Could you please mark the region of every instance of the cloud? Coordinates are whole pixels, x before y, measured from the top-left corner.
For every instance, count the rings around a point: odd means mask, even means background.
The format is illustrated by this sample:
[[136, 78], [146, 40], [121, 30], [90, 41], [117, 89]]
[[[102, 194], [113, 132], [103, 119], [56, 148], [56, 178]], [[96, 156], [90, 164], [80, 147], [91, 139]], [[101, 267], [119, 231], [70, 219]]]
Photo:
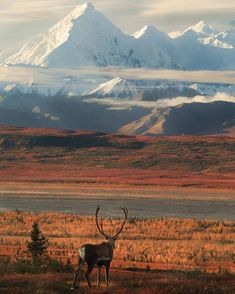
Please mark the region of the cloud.
[[[119, 76], [124, 79], [135, 80], [169, 80], [190, 82], [211, 83], [235, 84], [235, 71], [191, 71], [169, 70], [158, 70], [143, 68], [131, 68], [109, 67], [102, 68], [92, 67], [86, 67], [78, 69], [68, 70], [68, 74], [70, 73], [78, 76], [91, 75], [91, 76], [98, 75], [106, 76], [112, 78]], [[56, 71], [60, 71], [60, 69], [53, 69]]]
[[46, 19], [50, 19], [55, 12], [59, 13], [63, 11], [66, 7], [71, 9], [75, 6], [71, 5], [67, 5], [63, 0], [47, 0], [49, 1], [44, 0], [38, 1], [25, 0], [7, 1], [3, 0], [3, 5], [1, 2], [0, 17], [0, 22], [20, 22], [22, 21], [29, 22], [41, 20], [42, 21]]
[[105, 98], [101, 99], [95, 98], [91, 98], [84, 100], [87, 103], [95, 103], [108, 106], [108, 109], [113, 110], [119, 110], [130, 109], [134, 107], [143, 108], [147, 109], [154, 110], [170, 107], [175, 107], [183, 104], [200, 103], [211, 103], [219, 101], [234, 103], [234, 96], [230, 96], [224, 93], [218, 93], [214, 96], [200, 96], [200, 95], [193, 97], [184, 97], [180, 96], [175, 98], [162, 99], [155, 101], [140, 101], [120, 99], [110, 98]]
[[50, 68], [10, 66], [9, 67], [0, 65], [0, 81], [26, 82], [30, 76], [34, 76], [37, 81], [46, 80], [55, 82], [59, 82], [57, 78], [63, 78], [67, 76], [71, 76], [75, 78], [89, 78], [106, 77], [111, 79], [118, 76], [124, 79], [133, 80], [167, 80], [204, 83], [235, 84], [235, 71], [191, 71], [169, 70], [159, 70], [140, 68], [131, 68], [109, 67], [102, 68], [94, 67], [87, 67], [76, 69], [70, 69]]
[[218, 101], [230, 102], [233, 103], [235, 102], [234, 97], [235, 96], [230, 96], [224, 93], [218, 93], [214, 96], [200, 96], [200, 95], [193, 97], [178, 97], [171, 99], [163, 99], [156, 102], [156, 104], [155, 108], [175, 107], [176, 106], [183, 104], [198, 103], [210, 103]]
[[[137, 0], [133, 1], [119, 0], [93, 0], [92, 2], [95, 6], [99, 10], [109, 17], [119, 26], [126, 31], [137, 30], [136, 24], [137, 22], [142, 26], [150, 23], [161, 26], [161, 21], [164, 25], [163, 17], [169, 21], [169, 27], [172, 23], [169, 18], [173, 16], [180, 18], [182, 23], [186, 18], [189, 23], [188, 15], [193, 15], [200, 20], [203, 18], [207, 19], [208, 15], [218, 15], [220, 12], [220, 19], [230, 16], [234, 13], [235, 4], [234, 0], [187, 0], [189, 1], [181, 0]], [[77, 0], [42, 0], [38, 1], [32, 0], [1, 0], [0, 18], [0, 22], [19, 21], [25, 20], [32, 21], [36, 19], [54, 19], [55, 21], [61, 18], [78, 4], [82, 4], [85, 1]], [[172, 22], [175, 22], [174, 17]]]
[[235, 8], [235, 2], [232, 0], [223, 0], [225, 1], [217, 0], [192, 0], [188, 1], [182, 0], [178, 0], [174, 1], [170, 0], [166, 0], [162, 1], [151, 1], [152, 3], [143, 13], [146, 15], [152, 15], [163, 14], [167, 15], [168, 13], [172, 14], [181, 12], [182, 14], [194, 11], [199, 11], [204, 12], [205, 15], [208, 11], [218, 10], [219, 11], [223, 10], [228, 10], [228, 12], [231, 8]]

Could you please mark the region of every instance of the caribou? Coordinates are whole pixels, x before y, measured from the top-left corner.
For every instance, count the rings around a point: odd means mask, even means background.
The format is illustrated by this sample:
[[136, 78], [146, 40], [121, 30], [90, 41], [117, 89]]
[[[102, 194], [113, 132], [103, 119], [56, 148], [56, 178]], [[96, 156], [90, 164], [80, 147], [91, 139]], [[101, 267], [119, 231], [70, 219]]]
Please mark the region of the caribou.
[[106, 274], [106, 280], [107, 288], [109, 285], [109, 274], [110, 264], [113, 258], [114, 251], [115, 247], [115, 242], [122, 231], [125, 225], [126, 221], [128, 217], [128, 210], [125, 208], [121, 208], [124, 213], [124, 220], [120, 228], [117, 233], [113, 236], [108, 235], [104, 232], [102, 223], [99, 224], [98, 215], [100, 210], [100, 206], [98, 204], [95, 215], [96, 225], [99, 232], [106, 240], [106, 241], [99, 244], [85, 244], [81, 246], [78, 250], [79, 255], [78, 264], [75, 273], [73, 283], [71, 290], [75, 289], [77, 280], [81, 269], [83, 265], [87, 264], [87, 271], [85, 272], [85, 276], [87, 283], [90, 288], [92, 287], [91, 282], [89, 277], [91, 273], [95, 266], [98, 266], [97, 286], [100, 287], [101, 277], [101, 270], [102, 266], [105, 266]]

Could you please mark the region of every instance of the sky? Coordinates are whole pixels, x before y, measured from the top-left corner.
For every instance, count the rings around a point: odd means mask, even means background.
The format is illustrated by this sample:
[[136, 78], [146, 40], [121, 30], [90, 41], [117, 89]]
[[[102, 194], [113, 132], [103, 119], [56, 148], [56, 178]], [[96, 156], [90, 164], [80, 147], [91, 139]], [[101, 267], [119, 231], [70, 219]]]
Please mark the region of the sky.
[[[235, 0], [161, 0], [92, 0], [91, 3], [125, 33], [133, 33], [146, 25], [152, 25], [163, 31], [168, 32], [177, 30], [181, 30], [202, 20], [206, 21], [218, 29], [235, 29]], [[82, 4], [87, 1], [73, 0], [0, 0], [0, 50], [5, 50], [20, 44], [32, 36], [39, 33], [44, 32], [51, 26], [64, 17], [77, 5]]]

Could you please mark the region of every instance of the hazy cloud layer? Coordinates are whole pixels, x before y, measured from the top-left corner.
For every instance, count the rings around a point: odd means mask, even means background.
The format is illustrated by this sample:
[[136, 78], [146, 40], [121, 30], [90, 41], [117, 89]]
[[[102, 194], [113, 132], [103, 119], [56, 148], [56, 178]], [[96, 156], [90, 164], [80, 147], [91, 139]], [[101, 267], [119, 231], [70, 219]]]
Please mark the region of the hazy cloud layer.
[[[174, 0], [137, 0], [133, 1], [119, 0], [93, 0], [92, 2], [97, 9], [101, 11], [115, 23], [119, 27], [124, 31], [130, 33], [137, 30], [146, 24], [152, 24], [163, 30], [168, 31], [181, 29], [186, 27], [203, 19], [212, 23], [220, 28], [224, 26], [233, 24], [235, 4], [234, 0]], [[14, 43], [45, 30], [54, 23], [62, 18], [77, 5], [85, 1], [75, 0], [1, 0], [0, 13], [0, 38], [1, 48], [14, 45]]]
[[199, 103], [210, 103], [214, 102], [219, 101], [234, 103], [234, 97], [228, 95], [224, 93], [218, 93], [214, 96], [206, 96], [184, 97], [179, 97], [168, 99], [162, 99], [155, 101], [134, 101], [122, 99], [108, 98], [99, 99], [95, 98], [84, 100], [88, 103], [95, 103], [99, 104], [106, 105], [110, 108], [107, 109], [114, 110], [119, 110], [130, 109], [134, 107], [138, 107], [143, 108], [155, 110], [168, 107], [174, 107], [182, 104]]
[[[90, 79], [104, 76], [108, 79], [118, 75], [124, 78], [134, 79], [169, 80], [211, 83], [228, 83], [235, 84], [235, 71], [228, 71], [224, 72], [214, 71], [183, 71], [165, 70], [131, 69], [105, 68], [107, 69], [85, 68], [79, 70], [61, 69], [51, 69], [31, 67], [11, 67], [0, 66], [0, 86], [3, 86], [15, 84], [26, 84], [34, 82], [34, 84], [43, 85], [49, 88], [57, 87], [61, 88], [68, 76], [72, 78], [76, 78], [76, 86], [79, 87], [79, 77]], [[185, 103], [191, 103], [195, 102], [206, 103], [218, 101], [235, 102], [235, 97], [222, 93], [218, 93], [214, 96], [198, 96], [190, 98], [186, 97], [178, 97], [170, 99], [163, 99], [156, 101], [132, 101], [123, 99], [105, 98], [101, 99], [91, 98], [84, 100], [88, 103], [96, 103], [106, 105], [111, 109], [126, 109], [134, 107], [138, 107], [150, 109], [156, 109], [179, 105]]]
[[81, 75], [82, 76], [86, 74], [91, 76], [96, 75], [102, 75], [110, 78], [119, 77], [124, 79], [137, 80], [170, 80], [190, 82], [212, 83], [227, 84], [235, 84], [235, 71], [190, 71], [168, 70], [158, 70], [143, 68], [139, 68], [135, 69], [131, 68], [107, 67], [105, 68], [89, 67], [84, 68], [69, 70], [54, 69], [54, 71], [63, 71], [69, 74], [77, 76]]
[[230, 84], [235, 84], [235, 71], [188, 71], [166, 70], [155, 70], [140, 68], [140, 69], [109, 67], [105, 68], [89, 67], [77, 69], [42, 68], [38, 67], [28, 67], [0, 66], [0, 81], [12, 83], [26, 83], [33, 80], [38, 83], [60, 83], [60, 79], [70, 76], [75, 78], [85, 78], [83, 77], [91, 78], [104, 77], [108, 80], [118, 76], [124, 79], [137, 80], [169, 80], [191, 82], [209, 83]]

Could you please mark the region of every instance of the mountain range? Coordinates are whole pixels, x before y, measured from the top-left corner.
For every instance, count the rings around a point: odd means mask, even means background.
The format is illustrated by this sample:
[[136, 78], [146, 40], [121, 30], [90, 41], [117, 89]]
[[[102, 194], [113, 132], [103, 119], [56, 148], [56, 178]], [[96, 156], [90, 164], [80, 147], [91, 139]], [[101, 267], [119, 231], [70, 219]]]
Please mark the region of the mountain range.
[[183, 97], [179, 97], [170, 99], [159, 98], [161, 102], [155, 101], [148, 101], [144, 100], [138, 101], [132, 99], [114, 98], [110, 98], [68, 97], [61, 95], [49, 96], [45, 97], [35, 93], [26, 94], [18, 92], [16, 93], [12, 92], [7, 95], [0, 97], [0, 124], [29, 127], [61, 128], [71, 130], [79, 129], [111, 133], [121, 133], [127, 135], [188, 135], [223, 134], [235, 134], [235, 104], [232, 97], [225, 101], [222, 94], [218, 94], [218, 99], [212, 99], [207, 101], [208, 97], [199, 96], [200, 99]]
[[158, 68], [177, 69], [210, 69], [214, 70], [229, 69], [235, 69], [235, 31], [219, 32], [208, 24], [202, 21], [188, 28], [182, 32], [177, 31], [166, 34], [158, 30], [152, 26], [146, 26], [132, 35], [125, 34], [100, 12], [95, 9], [93, 5], [88, 3], [78, 6], [63, 19], [50, 28], [46, 33], [38, 35], [32, 38], [18, 51], [2, 60], [2, 63], [14, 65], [28, 65], [49, 67], [76, 68], [86, 66], [96, 66], [100, 67], [113, 66]]
[[[0, 124], [28, 127], [62, 128], [72, 130], [78, 129], [134, 135], [185, 135], [218, 134], [235, 134], [235, 85], [216, 81], [212, 83], [200, 82], [193, 79], [184, 80], [188, 70], [224, 70], [235, 69], [235, 31], [219, 32], [207, 23], [202, 21], [182, 31], [176, 31], [166, 34], [153, 27], [148, 25], [131, 35], [125, 34], [88, 2], [77, 7], [45, 33], [33, 37], [18, 51], [3, 58], [0, 68]], [[120, 75], [127, 67], [129, 72], [137, 71], [132, 69], [142, 67], [149, 70], [138, 70], [142, 72], [153, 72], [157, 74], [161, 71], [154, 71], [150, 69], [174, 69], [175, 76], [182, 74], [182, 80], [159, 79], [151, 76], [154, 80], [150, 80], [143, 73], [132, 77], [115, 76], [113, 66], [119, 68]]]
[[235, 95], [235, 85], [227, 84], [205, 83], [194, 83], [178, 81], [168, 81], [136, 80], [128, 80], [117, 77], [112, 79], [100, 84], [100, 85], [91, 91], [87, 91], [82, 94], [82, 97], [97, 98], [113, 97], [118, 98], [127, 98], [136, 100], [151, 101], [156, 101], [160, 99], [168, 98], [183, 97], [194, 97], [198, 95], [205, 96], [213, 96], [218, 93], [222, 93], [233, 96]]

